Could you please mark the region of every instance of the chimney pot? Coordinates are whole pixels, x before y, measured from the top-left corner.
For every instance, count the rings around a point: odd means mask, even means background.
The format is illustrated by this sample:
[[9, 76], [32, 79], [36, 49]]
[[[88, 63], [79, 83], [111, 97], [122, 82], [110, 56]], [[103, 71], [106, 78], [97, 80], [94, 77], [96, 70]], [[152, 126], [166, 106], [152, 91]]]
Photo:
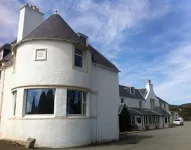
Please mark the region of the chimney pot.
[[148, 80], [148, 83], [151, 84], [151, 80]]
[[[25, 36], [35, 29], [37, 27], [43, 22], [43, 16], [44, 14], [40, 12], [38, 8], [36, 6], [30, 5], [30, 6], [27, 4], [20, 8], [20, 13], [18, 29], [17, 42], [20, 42], [23, 38]], [[31, 23], [32, 21], [32, 25]]]

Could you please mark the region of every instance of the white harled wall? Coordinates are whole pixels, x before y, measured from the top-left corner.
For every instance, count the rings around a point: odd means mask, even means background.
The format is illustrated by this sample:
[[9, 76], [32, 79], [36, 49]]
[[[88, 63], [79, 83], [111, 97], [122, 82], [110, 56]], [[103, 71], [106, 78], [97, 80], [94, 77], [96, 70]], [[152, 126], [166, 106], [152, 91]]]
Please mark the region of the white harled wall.
[[[50, 147], [56, 147], [54, 148], [77, 146], [85, 145], [97, 142], [117, 140], [119, 131], [118, 122], [118, 106], [119, 102], [118, 79], [118, 73], [105, 68], [97, 67], [91, 63], [91, 55], [89, 51], [86, 51], [87, 68], [87, 72], [85, 72], [73, 69], [73, 52], [74, 46], [71, 44], [66, 42], [52, 41], [32, 41], [23, 44], [18, 47], [16, 54], [16, 62], [15, 71], [13, 74], [13, 66], [5, 69], [6, 72], [5, 77], [5, 82], [1, 123], [1, 135], [3, 139], [20, 140], [25, 140], [29, 137], [35, 138], [37, 146]], [[33, 88], [40, 85], [44, 88], [47, 86], [52, 88], [56, 85], [76, 86], [85, 90], [89, 89], [93, 92], [87, 91], [87, 116], [66, 116], [66, 97], [67, 89], [63, 87], [56, 87], [55, 100], [54, 115], [25, 115], [24, 112], [25, 108], [24, 89], [27, 88]], [[47, 48], [47, 61], [35, 61], [34, 58], [35, 48]], [[12, 88], [17, 91], [16, 114], [17, 115], [13, 116], [13, 97], [11, 91]]]
[[145, 108], [146, 106], [146, 101], [144, 100], [135, 99], [131, 98], [124, 97], [120, 97], [120, 98], [124, 98], [124, 102], [128, 107], [132, 107], [139, 108], [139, 101], [142, 101], [142, 108]]
[[120, 103], [119, 92], [118, 73], [101, 67], [97, 67], [95, 64], [92, 69], [93, 77], [93, 82], [94, 80], [93, 86], [92, 86], [96, 93], [97, 93], [94, 98], [97, 102], [97, 106], [93, 106], [97, 108], [97, 118], [98, 122], [97, 126], [98, 132], [97, 131], [98, 139], [96, 139], [100, 142], [110, 141], [113, 140], [118, 140], [119, 136], [119, 129], [118, 112], [118, 108]]

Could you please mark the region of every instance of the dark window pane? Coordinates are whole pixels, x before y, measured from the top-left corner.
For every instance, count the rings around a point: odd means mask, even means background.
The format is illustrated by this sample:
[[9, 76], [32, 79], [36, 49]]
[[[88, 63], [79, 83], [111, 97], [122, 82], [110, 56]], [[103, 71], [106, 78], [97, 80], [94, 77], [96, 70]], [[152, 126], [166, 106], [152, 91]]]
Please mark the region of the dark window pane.
[[16, 113], [16, 103], [17, 91], [13, 91], [12, 95], [13, 94], [14, 105], [13, 110], [13, 115], [17, 114]]
[[[83, 106], [86, 107], [86, 104], [83, 103], [83, 101], [86, 101], [86, 94], [83, 94], [85, 93], [80, 91], [74, 90], [68, 90], [67, 93], [67, 114], [84, 114], [86, 113], [85, 109], [87, 108], [83, 108], [83, 111], [82, 108]], [[85, 97], [83, 96], [81, 95], [85, 95]], [[84, 100], [81, 99], [83, 98]]]
[[78, 49], [75, 49], [75, 54], [82, 55], [83, 55], [83, 51]]
[[86, 38], [82, 36], [80, 36], [80, 41], [84, 44], [86, 44]]
[[121, 103], [124, 103], [124, 98], [121, 98]]
[[82, 68], [83, 66], [83, 57], [78, 55], [75, 55], [75, 66], [78, 67]]
[[54, 101], [55, 93], [55, 89], [28, 89], [30, 90], [26, 90], [26, 114], [54, 114]]

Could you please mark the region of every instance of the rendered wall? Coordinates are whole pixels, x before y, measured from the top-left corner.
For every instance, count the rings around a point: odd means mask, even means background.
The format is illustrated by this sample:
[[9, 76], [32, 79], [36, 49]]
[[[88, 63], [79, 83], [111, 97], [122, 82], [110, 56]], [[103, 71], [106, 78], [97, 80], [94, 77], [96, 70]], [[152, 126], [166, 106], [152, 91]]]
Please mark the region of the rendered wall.
[[[38, 42], [29, 42], [22, 45], [17, 49], [16, 62], [16, 69], [14, 74], [12, 67], [7, 68], [5, 76], [2, 114], [1, 123], [1, 134], [3, 139], [21, 140], [25, 140], [29, 137], [35, 138], [38, 146], [55, 147], [62, 147], [86, 145], [95, 142], [96, 138], [95, 128], [96, 120], [96, 116], [90, 111], [89, 106], [92, 105], [90, 92], [88, 92], [87, 105], [87, 116], [66, 116], [66, 88], [54, 87], [56, 88], [55, 99], [55, 109], [54, 115], [25, 115], [25, 111], [24, 86], [34, 86], [43, 85], [43, 87], [54, 85], [60, 85], [77, 86], [83, 88], [91, 88], [91, 61], [90, 52], [86, 51], [87, 61], [87, 72], [79, 71], [72, 68], [73, 56], [73, 45], [65, 42], [47, 41], [40, 41]], [[34, 61], [35, 48], [47, 48], [47, 61]], [[13, 116], [13, 97], [11, 91], [12, 88], [17, 91], [16, 114], [17, 115]]]
[[[73, 45], [65, 42], [47, 41], [36, 41], [24, 43], [24, 44], [18, 47], [16, 55], [16, 68], [14, 74], [12, 67], [6, 69], [5, 82], [3, 101], [3, 108], [1, 122], [1, 133], [3, 139], [20, 140], [25, 140], [29, 137], [35, 138], [37, 146], [61, 148], [62, 147], [78, 146], [85, 145], [92, 143], [105, 141], [118, 140], [119, 129], [118, 124], [118, 107], [120, 103], [118, 85], [118, 73], [105, 68], [96, 67], [92, 65], [90, 52], [86, 51], [87, 65], [87, 72], [77, 70], [73, 69], [72, 59], [73, 55]], [[48, 86], [53, 88], [56, 87], [55, 100], [54, 115], [25, 115], [25, 107], [24, 90], [31, 87], [34, 88], [39, 85], [44, 87]], [[88, 92], [87, 105], [87, 116], [66, 116], [66, 97], [67, 89], [64, 87], [60, 87], [57, 85], [75, 86], [86, 89], [92, 90], [92, 92]], [[36, 48], [47, 48], [47, 61], [34, 61], [34, 53]], [[13, 116], [13, 96], [11, 92], [12, 87], [17, 91], [16, 114], [17, 115]]]
[[94, 66], [93, 69], [92, 73], [94, 74], [95, 79], [93, 85], [94, 89], [96, 89], [97, 93], [95, 97], [96, 98], [98, 103], [97, 106], [97, 116], [98, 122], [97, 126], [98, 130], [98, 141], [100, 142], [105, 141], [118, 140], [119, 136], [119, 126], [118, 113], [118, 109], [120, 102], [119, 93], [118, 74], [117, 72], [110, 71], [109, 69], [101, 68], [103, 67], [98, 67]]
[[[132, 107], [139, 108], [139, 101], [142, 101], [142, 108], [145, 108], [146, 101], [144, 100], [135, 99], [131, 98], [127, 98], [123, 97], [124, 98], [124, 102], [128, 107]], [[121, 96], [121, 98], [122, 98], [122, 97]]]

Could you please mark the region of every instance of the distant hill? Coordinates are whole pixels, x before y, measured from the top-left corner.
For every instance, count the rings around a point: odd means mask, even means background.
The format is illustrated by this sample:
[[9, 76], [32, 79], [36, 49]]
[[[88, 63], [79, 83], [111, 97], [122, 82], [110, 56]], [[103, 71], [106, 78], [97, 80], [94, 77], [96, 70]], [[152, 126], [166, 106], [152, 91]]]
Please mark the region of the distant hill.
[[184, 120], [191, 121], [191, 103], [185, 103], [187, 104], [177, 105], [169, 105], [170, 112], [171, 111], [178, 111], [180, 116], [184, 118]]

